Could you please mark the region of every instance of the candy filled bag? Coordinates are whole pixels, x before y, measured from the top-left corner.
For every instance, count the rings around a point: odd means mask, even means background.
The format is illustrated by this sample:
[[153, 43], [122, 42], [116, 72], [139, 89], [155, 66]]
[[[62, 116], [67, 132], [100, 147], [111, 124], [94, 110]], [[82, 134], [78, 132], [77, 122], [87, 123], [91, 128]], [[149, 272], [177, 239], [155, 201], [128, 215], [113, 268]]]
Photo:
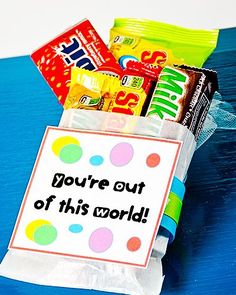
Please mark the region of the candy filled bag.
[[[9, 250], [7, 253], [0, 266], [0, 275], [10, 278], [22, 281], [44, 285], [90, 289], [128, 294], [141, 295], [155, 295], [160, 293], [163, 281], [163, 275], [161, 259], [166, 252], [168, 243], [173, 240], [176, 228], [168, 232], [163, 230], [165, 225], [162, 220], [161, 229], [156, 238], [149, 263], [147, 269], [119, 265], [110, 263], [95, 262], [27, 252], [16, 250]], [[119, 132], [124, 132], [128, 133], [132, 130], [133, 134], [162, 137], [181, 140], [184, 142], [175, 174], [175, 177], [183, 182], [186, 178], [187, 172], [191, 159], [196, 147], [196, 142], [192, 133], [185, 127], [178, 123], [168, 121], [164, 121], [162, 126], [157, 125], [155, 120], [151, 118], [147, 118], [95, 111], [89, 111], [70, 109], [64, 112], [59, 126], [64, 127]], [[232, 109], [229, 104], [222, 102], [219, 94], [215, 94], [214, 98], [202, 132], [198, 140], [198, 146], [202, 144], [215, 132], [216, 128], [232, 129], [236, 129], [236, 119]], [[123, 122], [122, 129], [117, 122]]]
[[[107, 93], [114, 93], [113, 89], [108, 89], [103, 85], [108, 86], [105, 82], [101, 82], [103, 86], [93, 84], [93, 88], [105, 88], [105, 92], [97, 96], [97, 92], [83, 88], [71, 89], [69, 96], [64, 95], [65, 103], [65, 109], [60, 122], [60, 127], [140, 135], [170, 139], [182, 141], [182, 147], [166, 209], [163, 215], [159, 231], [156, 237], [149, 262], [146, 268], [140, 268], [118, 264], [91, 261], [83, 259], [75, 259], [16, 250], [10, 249], [7, 253], [0, 266], [0, 275], [14, 279], [43, 285], [90, 289], [136, 295], [155, 295], [160, 294], [164, 278], [161, 259], [165, 255], [168, 244], [174, 240], [175, 235], [185, 190], [184, 185], [187, 175], [188, 168], [197, 145], [201, 144], [210, 137], [217, 127], [217, 118], [220, 104], [215, 101], [214, 106], [208, 117], [197, 143], [194, 135], [187, 127], [179, 123], [164, 119], [161, 123], [152, 117], [142, 117], [98, 111], [103, 106], [109, 109], [112, 96], [107, 95]], [[179, 29], [180, 34], [175, 34], [177, 29], [172, 26], [160, 24], [158, 31], [154, 22], [149, 22], [126, 20], [117, 20], [111, 32], [111, 38], [110, 47], [112, 52], [124, 68], [128, 59], [141, 60], [155, 65], [178, 64], [184, 63], [200, 67], [204, 61], [213, 50], [216, 44], [218, 32], [214, 30], [206, 32]], [[158, 54], [146, 50], [158, 47], [159, 56], [154, 56]], [[140, 96], [146, 97], [146, 92], [139, 88]], [[137, 105], [134, 115], [139, 114], [141, 108]], [[71, 84], [76, 84], [72, 75]], [[71, 106], [80, 108], [82, 109], [70, 109]], [[108, 104], [100, 103], [104, 99]], [[89, 82], [88, 75], [85, 83]], [[115, 89], [122, 87], [118, 85]]]
[[[45, 285], [69, 287], [100, 290], [126, 294], [145, 295], [155, 295], [161, 292], [163, 277], [161, 259], [165, 253], [168, 242], [168, 237], [164, 235], [158, 235], [156, 239], [149, 263], [146, 269], [109, 263], [97, 262], [46, 255], [16, 250], [9, 250], [0, 266], [0, 274], [9, 278]], [[183, 179], [196, 145], [193, 135], [187, 129], [178, 123], [168, 122], [161, 127], [156, 124], [155, 120], [147, 118], [95, 111], [88, 111], [71, 109], [65, 111], [61, 119], [60, 126], [63, 127], [117, 132], [128, 133], [132, 130], [132, 134], [136, 134], [154, 136], [158, 135], [164, 137], [169, 133], [169, 138], [183, 139], [185, 143], [182, 150], [190, 156], [186, 157], [182, 154], [182, 163], [176, 171], [176, 175]], [[126, 124], [120, 129], [119, 124], [113, 124], [121, 121]], [[176, 123], [176, 128], [174, 132], [173, 127]]]

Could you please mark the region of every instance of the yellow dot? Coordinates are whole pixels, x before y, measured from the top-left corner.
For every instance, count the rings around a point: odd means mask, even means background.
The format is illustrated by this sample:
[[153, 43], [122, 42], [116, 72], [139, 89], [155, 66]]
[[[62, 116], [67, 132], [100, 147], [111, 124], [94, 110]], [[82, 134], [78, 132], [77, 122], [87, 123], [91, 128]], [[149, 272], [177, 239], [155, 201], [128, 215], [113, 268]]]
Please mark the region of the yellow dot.
[[34, 241], [34, 234], [37, 229], [38, 228], [43, 225], [52, 224], [49, 221], [40, 219], [38, 220], [36, 220], [28, 224], [25, 231], [26, 236], [31, 240]]
[[52, 68], [53, 72], [56, 68], [56, 66], [53, 66]]
[[51, 54], [50, 53], [46, 55], [46, 57], [50, 57]]
[[58, 98], [60, 101], [62, 99], [62, 95], [59, 95]]
[[70, 83], [71, 84], [69, 81], [66, 85], [68, 87], [70, 87]]
[[56, 156], [58, 156], [62, 148], [66, 145], [71, 144], [75, 144], [80, 145], [79, 141], [75, 138], [70, 136], [63, 136], [65, 137], [61, 137], [55, 140], [52, 145], [52, 150]]
[[56, 87], [59, 88], [60, 88], [61, 84], [62, 83], [57, 83]]
[[52, 78], [51, 76], [51, 81], [54, 81], [55, 80], [55, 76], [53, 76]]
[[67, 71], [65, 72], [64, 73], [65, 76], [69, 74], [69, 71]]

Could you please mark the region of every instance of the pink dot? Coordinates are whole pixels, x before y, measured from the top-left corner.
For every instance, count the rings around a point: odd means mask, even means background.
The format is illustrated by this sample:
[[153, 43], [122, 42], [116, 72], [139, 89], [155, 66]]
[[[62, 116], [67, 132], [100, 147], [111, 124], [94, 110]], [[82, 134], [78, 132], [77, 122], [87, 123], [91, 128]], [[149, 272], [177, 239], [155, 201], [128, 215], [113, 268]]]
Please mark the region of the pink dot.
[[128, 143], [124, 142], [118, 144], [113, 147], [110, 153], [110, 157], [111, 163], [115, 166], [119, 167], [127, 165], [132, 159], [134, 154], [134, 151], [132, 145]]
[[104, 252], [110, 248], [113, 242], [113, 235], [112, 231], [107, 228], [99, 228], [92, 232], [92, 233], [89, 239], [89, 246], [91, 250], [97, 253], [99, 253]]
[[149, 155], [146, 160], [146, 163], [148, 167], [153, 168], [159, 165], [160, 161], [160, 156], [158, 154], [154, 153], [153, 153]]

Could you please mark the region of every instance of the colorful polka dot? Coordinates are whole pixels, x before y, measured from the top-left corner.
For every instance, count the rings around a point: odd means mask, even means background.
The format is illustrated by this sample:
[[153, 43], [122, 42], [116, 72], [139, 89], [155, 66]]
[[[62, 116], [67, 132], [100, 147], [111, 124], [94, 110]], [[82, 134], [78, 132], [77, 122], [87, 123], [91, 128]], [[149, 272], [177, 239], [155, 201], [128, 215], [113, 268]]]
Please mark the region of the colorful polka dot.
[[79, 233], [83, 231], [83, 226], [79, 224], [73, 224], [69, 226], [69, 231], [73, 233]]
[[91, 165], [95, 166], [99, 166], [99, 165], [103, 164], [104, 160], [102, 156], [98, 155], [95, 155], [91, 157], [90, 160], [89, 159]]
[[58, 156], [62, 148], [66, 145], [71, 144], [75, 144], [80, 145], [79, 141], [75, 138], [71, 136], [62, 136], [64, 137], [60, 137], [55, 140], [52, 145], [52, 149], [55, 155]]
[[34, 241], [34, 234], [36, 230], [40, 227], [44, 225], [51, 224], [49, 221], [41, 219], [33, 221], [32, 222], [28, 224], [25, 231], [26, 235], [30, 240]]
[[113, 165], [119, 167], [127, 165], [132, 159], [134, 154], [134, 151], [132, 145], [128, 143], [124, 142], [118, 144], [113, 147], [110, 153], [110, 160]]
[[29, 239], [40, 245], [47, 245], [51, 244], [56, 240], [57, 236], [57, 231], [55, 227], [48, 221], [39, 219], [40, 220], [36, 220], [28, 224], [26, 228], [25, 233], [28, 239]]
[[153, 153], [149, 155], [146, 160], [146, 163], [148, 167], [153, 168], [159, 165], [160, 161], [160, 157], [157, 153]]
[[141, 240], [137, 237], [133, 237], [129, 239], [127, 243], [127, 249], [132, 252], [134, 252], [140, 249], [141, 245]]
[[82, 156], [82, 149], [79, 145], [75, 144], [70, 144], [65, 146], [61, 149], [61, 150], [59, 154], [59, 158], [65, 163], [71, 164], [76, 162], [79, 161]]
[[52, 243], [56, 240], [57, 236], [57, 232], [56, 228], [52, 225], [48, 224], [50, 225], [44, 225], [40, 227], [35, 231], [34, 236], [34, 240], [37, 244], [42, 245], [48, 245]]
[[89, 239], [89, 246], [92, 251], [97, 253], [101, 253], [107, 251], [111, 246], [113, 242], [113, 234], [111, 230], [107, 228], [99, 228], [92, 232], [92, 233]]
[[52, 145], [52, 149], [53, 153], [57, 156], [59, 156], [60, 160], [64, 162], [64, 163], [71, 164], [76, 162], [79, 161], [82, 156], [83, 152], [81, 146], [80, 148], [80, 143], [76, 138], [69, 136], [64, 136], [59, 138], [58, 138], [54, 141]]

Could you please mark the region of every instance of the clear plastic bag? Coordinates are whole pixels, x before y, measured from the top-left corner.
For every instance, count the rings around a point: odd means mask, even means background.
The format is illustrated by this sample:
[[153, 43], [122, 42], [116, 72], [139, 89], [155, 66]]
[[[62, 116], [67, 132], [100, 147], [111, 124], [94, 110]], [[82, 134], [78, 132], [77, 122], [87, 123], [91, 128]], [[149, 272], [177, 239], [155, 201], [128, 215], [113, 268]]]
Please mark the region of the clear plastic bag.
[[[159, 233], [156, 239], [148, 266], [146, 269], [137, 268], [109, 263], [96, 262], [39, 254], [15, 250], [9, 250], [3, 260], [0, 266], [0, 275], [10, 278], [33, 283], [45, 285], [92, 289], [136, 295], [158, 295], [161, 291], [163, 280], [163, 275], [161, 259], [165, 255], [168, 243], [168, 238]], [[150, 118], [138, 117], [95, 111], [71, 110], [64, 111], [59, 126], [64, 127], [128, 133], [174, 139], [183, 141], [183, 145], [175, 174], [181, 181], [185, 180], [188, 168], [195, 150], [203, 144], [214, 133], [217, 128], [224, 129], [236, 129], [236, 118], [230, 105], [222, 101], [220, 95], [216, 94], [214, 98], [202, 132], [197, 145], [192, 134], [187, 128], [177, 123], [169, 121], [165, 121], [161, 124]]]

